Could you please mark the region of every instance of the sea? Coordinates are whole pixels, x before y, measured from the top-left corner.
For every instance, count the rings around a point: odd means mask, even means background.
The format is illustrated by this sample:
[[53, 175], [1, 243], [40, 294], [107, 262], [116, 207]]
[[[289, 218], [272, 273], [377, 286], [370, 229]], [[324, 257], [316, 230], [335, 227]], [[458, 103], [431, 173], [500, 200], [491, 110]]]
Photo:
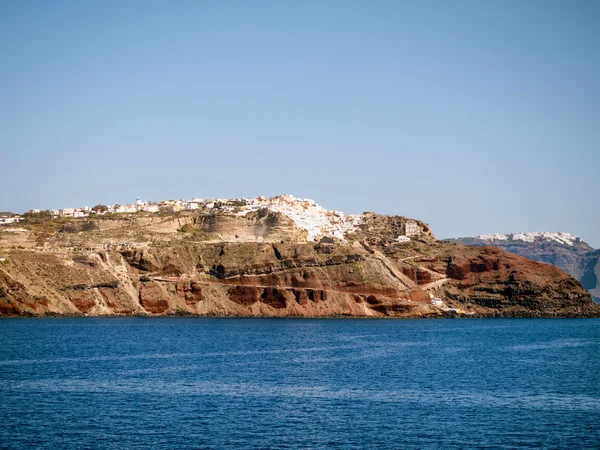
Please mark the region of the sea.
[[249, 449], [296, 448], [315, 449], [426, 448], [600, 448], [600, 319], [457, 319], [427, 320], [156, 318], [55, 318], [0, 320], [0, 447], [10, 449], [35, 448], [51, 449], [222, 448]]

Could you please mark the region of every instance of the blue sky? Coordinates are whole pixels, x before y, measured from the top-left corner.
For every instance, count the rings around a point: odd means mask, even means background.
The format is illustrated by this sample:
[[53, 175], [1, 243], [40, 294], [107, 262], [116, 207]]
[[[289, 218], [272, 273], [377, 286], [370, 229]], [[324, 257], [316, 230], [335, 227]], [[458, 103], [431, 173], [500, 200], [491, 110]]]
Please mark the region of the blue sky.
[[494, 232], [567, 231], [581, 236], [595, 247], [600, 247], [598, 195], [600, 191], [600, 3], [596, 1], [284, 1], [117, 1], [59, 2], [6, 0], [0, 3], [0, 210], [18, 211], [132, 201], [138, 196], [152, 200], [167, 198], [265, 196], [287, 193], [313, 198], [323, 205], [349, 213], [368, 211], [411, 216], [428, 222], [439, 238]]

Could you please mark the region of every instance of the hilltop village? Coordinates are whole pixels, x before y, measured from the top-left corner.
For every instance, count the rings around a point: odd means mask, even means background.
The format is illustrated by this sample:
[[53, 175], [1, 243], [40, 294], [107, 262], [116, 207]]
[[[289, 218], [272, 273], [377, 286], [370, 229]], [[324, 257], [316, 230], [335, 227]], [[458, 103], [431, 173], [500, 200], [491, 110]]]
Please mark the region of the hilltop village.
[[475, 237], [482, 241], [487, 241], [492, 243], [497, 242], [520, 241], [528, 243], [532, 243], [538, 241], [553, 241], [565, 245], [572, 246], [576, 243], [580, 243], [583, 241], [578, 237], [569, 233], [561, 232], [518, 232], [520, 233], [506, 234], [486, 234]]
[[[251, 212], [263, 210], [280, 213], [292, 219], [299, 228], [308, 232], [308, 241], [314, 241], [319, 238], [328, 237], [344, 240], [345, 234], [356, 231], [358, 226], [363, 223], [364, 215], [346, 215], [342, 212], [334, 210], [328, 210], [310, 199], [298, 198], [288, 194], [267, 198], [261, 196], [254, 198], [216, 199], [207, 199], [195, 198], [191, 200], [165, 200], [158, 202], [150, 202], [137, 198], [135, 203], [123, 205], [118, 204], [110, 205], [97, 205], [91, 208], [86, 206], [82, 208], [65, 208], [57, 210], [42, 211], [33, 209], [22, 216], [0, 217], [0, 224], [13, 224], [20, 221], [24, 218], [44, 215], [51, 219], [68, 218], [85, 218], [116, 214], [150, 213], [152, 214], [190, 212], [201, 214], [229, 214], [239, 216], [244, 216]], [[399, 242], [407, 242], [420, 231], [417, 222], [409, 219], [404, 226], [404, 232], [395, 239]]]

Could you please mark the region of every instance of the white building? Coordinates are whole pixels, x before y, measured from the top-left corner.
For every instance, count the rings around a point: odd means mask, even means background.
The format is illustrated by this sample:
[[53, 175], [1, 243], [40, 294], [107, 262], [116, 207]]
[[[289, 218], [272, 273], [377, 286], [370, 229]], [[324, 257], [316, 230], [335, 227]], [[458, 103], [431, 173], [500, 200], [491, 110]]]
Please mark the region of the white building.
[[405, 225], [405, 235], [408, 236], [413, 236], [418, 234], [419, 232], [419, 228], [417, 222], [413, 220], [408, 220]]
[[59, 211], [59, 215], [62, 217], [73, 217], [74, 212], [75, 214], [75, 209], [73, 208], [64, 208], [60, 210]]
[[117, 207], [114, 211], [116, 213], [134, 213], [138, 211], [137, 206], [133, 205], [129, 204], [131, 205], [120, 205], [118, 209]]
[[7, 224], [16, 223], [22, 220], [21, 217], [17, 216], [9, 217], [5, 216], [1, 216], [3, 217], [0, 217], [0, 224]]

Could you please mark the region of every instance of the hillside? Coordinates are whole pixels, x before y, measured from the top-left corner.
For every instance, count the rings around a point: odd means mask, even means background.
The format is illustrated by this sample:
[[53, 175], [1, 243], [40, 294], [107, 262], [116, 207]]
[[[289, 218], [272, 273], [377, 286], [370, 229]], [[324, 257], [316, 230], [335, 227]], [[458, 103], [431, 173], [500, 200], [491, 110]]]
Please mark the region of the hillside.
[[7, 316], [94, 315], [160, 315], [360, 317], [439, 317], [463, 315], [473, 317], [600, 317], [600, 309], [576, 280], [555, 267], [535, 262], [493, 247], [472, 247], [437, 241], [426, 223], [400, 216], [383, 216], [373, 213], [348, 216], [290, 197], [273, 199], [273, 207], [250, 208], [216, 205], [193, 212], [170, 214], [137, 214], [41, 222], [31, 220], [0, 232], [0, 314]]
[[600, 250], [595, 250], [579, 238], [567, 233], [557, 233], [547, 232], [545, 233], [517, 233], [504, 235], [498, 234], [492, 234], [475, 237], [457, 238], [449, 241], [466, 245], [483, 246], [492, 245], [536, 261], [554, 265], [579, 280], [585, 289], [589, 291], [596, 302], [600, 303]]

